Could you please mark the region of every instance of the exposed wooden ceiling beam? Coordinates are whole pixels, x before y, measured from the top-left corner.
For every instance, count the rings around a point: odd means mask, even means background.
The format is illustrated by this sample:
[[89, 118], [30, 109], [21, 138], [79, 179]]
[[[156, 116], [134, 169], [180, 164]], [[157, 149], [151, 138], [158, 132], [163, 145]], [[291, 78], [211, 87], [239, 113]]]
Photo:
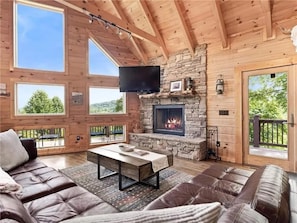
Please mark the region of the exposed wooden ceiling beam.
[[86, 5], [85, 1], [72, 1], [71, 3], [67, 1], [63, 0], [53, 0], [59, 3], [72, 9], [85, 14], [88, 16], [91, 14], [95, 15], [99, 17], [103, 18], [108, 21], [115, 24], [120, 27], [132, 33], [130, 34], [140, 39], [152, 42], [158, 45], [160, 44], [159, 39], [156, 37], [146, 32], [127, 22], [125, 22], [119, 18], [109, 13], [98, 8], [93, 4], [89, 2]]
[[166, 60], [168, 60], [169, 54], [164, 41], [156, 25], [148, 8], [147, 4], [145, 0], [139, 0], [140, 5], [142, 10], [143, 10], [144, 14], [144, 15], [148, 21], [148, 24], [154, 32], [159, 42], [160, 47], [163, 55]]
[[192, 56], [194, 56], [194, 44], [190, 34], [190, 32], [187, 25], [184, 17], [185, 17], [180, 4], [182, 3], [178, 0], [174, 0], [173, 3], [174, 1], [175, 8], [178, 14], [178, 20], [180, 24], [181, 29], [185, 38], [185, 41], [188, 48]]
[[219, 31], [222, 44], [223, 49], [228, 47], [228, 42], [227, 33], [223, 17], [221, 9], [219, 0], [212, 0], [214, 10], [213, 11], [215, 18], [217, 22], [218, 28]]
[[[130, 39], [130, 40], [132, 43], [137, 52], [137, 53], [144, 64], [147, 64], [148, 59], [146, 55], [141, 47], [139, 42], [132, 36]], [[125, 22], [129, 22], [128, 21], [126, 17], [126, 16], [120, 6], [118, 1], [111, 1], [111, 2], [120, 18]]]
[[262, 9], [264, 13], [265, 19], [265, 27], [266, 39], [271, 38], [273, 34], [272, 29], [272, 18], [271, 5], [271, 1], [269, 0], [262, 0], [260, 1]]

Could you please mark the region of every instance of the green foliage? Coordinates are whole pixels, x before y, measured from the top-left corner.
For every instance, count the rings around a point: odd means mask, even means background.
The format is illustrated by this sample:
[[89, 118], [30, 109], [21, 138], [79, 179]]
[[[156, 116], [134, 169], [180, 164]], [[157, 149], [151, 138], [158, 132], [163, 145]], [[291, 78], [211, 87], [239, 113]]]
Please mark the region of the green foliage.
[[62, 113], [64, 112], [64, 108], [63, 104], [60, 99], [56, 96], [52, 98], [51, 111], [51, 113]]
[[115, 112], [122, 112], [123, 110], [123, 97], [119, 98], [121, 99], [116, 100], [116, 103]]
[[286, 119], [287, 111], [287, 77], [286, 73], [277, 73], [274, 79], [269, 76], [271, 74], [265, 75], [254, 76], [249, 78], [249, 115], [252, 119], [255, 115], [259, 115], [263, 119]]
[[[259, 115], [261, 120], [265, 119], [276, 120], [287, 120], [287, 73], [277, 73], [273, 79], [270, 74], [254, 76], [249, 77], [249, 118], [253, 119], [255, 115]], [[287, 126], [282, 126], [282, 130], [284, 135], [279, 132], [275, 130], [277, 128], [276, 124], [265, 124], [263, 123], [259, 126], [261, 134], [260, 133], [261, 142], [274, 143], [286, 145], [287, 141]], [[253, 140], [254, 124], [250, 123], [249, 132], [250, 142], [254, 141]], [[277, 148], [277, 146], [273, 146], [273, 148]]]
[[51, 99], [49, 98], [47, 93], [41, 90], [37, 90], [32, 96], [27, 104], [24, 108], [24, 113], [31, 114], [37, 114], [58, 113], [62, 113], [64, 112], [64, 108], [63, 104], [59, 98], [58, 97], [54, 97]]
[[93, 114], [97, 114], [116, 113], [123, 112], [123, 97], [122, 97], [119, 99], [106, 102], [99, 103], [93, 104], [90, 105], [90, 113]]

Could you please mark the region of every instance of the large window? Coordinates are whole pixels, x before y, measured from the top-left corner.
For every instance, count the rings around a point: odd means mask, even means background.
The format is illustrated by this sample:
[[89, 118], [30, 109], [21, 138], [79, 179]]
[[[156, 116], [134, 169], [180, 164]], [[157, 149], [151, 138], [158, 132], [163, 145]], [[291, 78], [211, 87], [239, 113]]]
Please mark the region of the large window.
[[90, 87], [89, 90], [89, 113], [92, 114], [120, 114], [125, 113], [125, 94], [121, 92], [120, 92], [118, 88], [108, 88]]
[[16, 86], [15, 100], [16, 102], [16, 115], [45, 115], [43, 114], [52, 115], [60, 115], [65, 114], [65, 89], [64, 85], [35, 84], [23, 83], [17, 83]]
[[89, 50], [89, 74], [96, 75], [101, 74], [99, 75], [118, 76], [119, 70], [117, 66], [115, 64], [111, 59], [111, 58], [106, 55], [101, 49], [97, 43], [91, 39], [90, 38], [88, 42]]
[[14, 37], [15, 35], [14, 48], [15, 49], [14, 56], [14, 63], [15, 67], [22, 68], [44, 70], [64, 72], [64, 15], [62, 9], [60, 9], [24, 0], [16, 0], [15, 9], [15, 29]]

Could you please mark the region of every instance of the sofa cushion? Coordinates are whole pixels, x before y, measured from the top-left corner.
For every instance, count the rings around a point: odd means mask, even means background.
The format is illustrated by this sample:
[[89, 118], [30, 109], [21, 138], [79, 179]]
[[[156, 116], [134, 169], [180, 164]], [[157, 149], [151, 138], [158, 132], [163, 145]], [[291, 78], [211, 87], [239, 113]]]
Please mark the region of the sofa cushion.
[[193, 205], [190, 205], [178, 207], [157, 210], [143, 211], [137, 211], [123, 212], [115, 214], [107, 214], [101, 215], [91, 216], [80, 218], [73, 218], [62, 222], [65, 223], [109, 223], [113, 222], [122, 223], [144, 223], [142, 222], [151, 223], [160, 222], [164, 223], [168, 222], [172, 223], [183, 222], [200, 222], [209, 223], [216, 222], [220, 214], [221, 208], [220, 203], [217, 202], [213, 203]]
[[265, 166], [263, 166], [254, 171], [254, 172], [248, 179], [246, 183], [243, 187], [240, 194], [237, 196], [235, 202], [234, 200], [234, 204], [238, 204], [243, 203], [251, 204], [254, 198], [259, 182], [264, 170], [265, 170]]
[[242, 203], [243, 204], [238, 204], [226, 210], [218, 220], [218, 223], [268, 223], [268, 219], [263, 216], [259, 213], [251, 208], [249, 205]]
[[22, 193], [17, 196], [24, 202], [27, 202], [31, 200], [39, 198], [69, 187], [76, 186], [74, 182], [64, 175], [53, 168], [47, 166], [37, 159], [30, 161], [19, 167], [9, 172], [9, 173], [15, 181], [23, 187]]
[[21, 185], [16, 183], [11, 176], [7, 173], [0, 167], [0, 193], [16, 193], [20, 192], [22, 188]]
[[231, 167], [219, 164], [215, 164], [210, 167], [204, 171], [191, 179], [189, 182], [198, 185], [206, 187], [210, 187], [215, 188], [215, 189], [235, 196], [240, 195], [241, 191], [251, 175], [253, 174], [254, 170], [248, 170]]
[[213, 188], [209, 187], [203, 187], [190, 183], [186, 182], [179, 184], [146, 206], [145, 210], [161, 209], [166, 208], [170, 208], [178, 206], [197, 204], [215, 202], [219, 202], [228, 208], [232, 204], [235, 198], [234, 196], [218, 191]]
[[24, 205], [32, 217], [38, 222], [49, 222], [53, 223], [57, 222], [78, 216], [84, 216], [101, 214], [112, 213], [117, 213], [118, 210], [95, 195], [89, 192], [83, 188], [78, 186], [68, 188], [49, 195], [38, 198], [29, 202], [24, 203]]
[[4, 169], [2, 170], [8, 171], [28, 161], [29, 157], [29, 156], [27, 152], [23, 146], [15, 131], [11, 129], [10, 130], [3, 132], [0, 133], [0, 166]]

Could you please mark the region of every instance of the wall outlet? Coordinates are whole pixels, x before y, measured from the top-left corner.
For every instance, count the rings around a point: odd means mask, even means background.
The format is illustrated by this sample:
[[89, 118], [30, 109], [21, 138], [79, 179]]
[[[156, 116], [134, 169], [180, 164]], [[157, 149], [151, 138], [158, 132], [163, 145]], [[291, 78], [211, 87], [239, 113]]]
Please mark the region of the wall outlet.
[[229, 110], [219, 110], [219, 115], [229, 115]]

